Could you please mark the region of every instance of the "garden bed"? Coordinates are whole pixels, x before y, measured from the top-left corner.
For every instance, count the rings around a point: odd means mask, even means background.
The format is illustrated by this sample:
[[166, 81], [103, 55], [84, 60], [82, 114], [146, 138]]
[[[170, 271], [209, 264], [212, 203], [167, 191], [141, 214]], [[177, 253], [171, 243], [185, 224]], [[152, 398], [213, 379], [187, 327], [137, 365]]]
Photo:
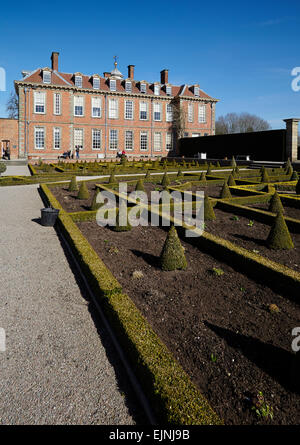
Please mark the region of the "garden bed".
[[[257, 423], [298, 424], [300, 420], [300, 406], [299, 397], [290, 386], [289, 374], [292, 357], [290, 346], [292, 329], [299, 324], [300, 311], [298, 306], [282, 296], [246, 277], [229, 266], [201, 252], [190, 244], [183, 242], [188, 263], [187, 271], [163, 272], [159, 269], [157, 261], [167, 234], [162, 229], [151, 227], [137, 227], [128, 232], [118, 233], [106, 228], [101, 228], [94, 222], [77, 223], [80, 229], [98, 254], [109, 268], [161, 338], [190, 376], [192, 380], [226, 424], [253, 424]], [[273, 408], [275, 418], [258, 418], [251, 408], [252, 395], [262, 390], [268, 404]], [[280, 313], [270, 313], [268, 304], [275, 304], [280, 308]], [[134, 271], [141, 271], [140, 278], [133, 278]]]
[[300, 271], [300, 234], [296, 233], [291, 233], [291, 235], [295, 248], [288, 250], [276, 250], [270, 249], [266, 246], [265, 242], [270, 231], [270, 226], [250, 219], [232, 214], [218, 209], [214, 209], [216, 217], [216, 220], [205, 222], [205, 230], [210, 233], [214, 234], [234, 243], [239, 246], [251, 251], [256, 251], [260, 254], [271, 260], [286, 266], [297, 271]]
[[[293, 218], [300, 220], [300, 209], [299, 209], [292, 207], [287, 207], [289, 206], [284, 205], [284, 215], [288, 217]], [[265, 204], [263, 203], [261, 204], [249, 205], [249, 207], [256, 208], [256, 209], [268, 211], [269, 209], [269, 204]]]

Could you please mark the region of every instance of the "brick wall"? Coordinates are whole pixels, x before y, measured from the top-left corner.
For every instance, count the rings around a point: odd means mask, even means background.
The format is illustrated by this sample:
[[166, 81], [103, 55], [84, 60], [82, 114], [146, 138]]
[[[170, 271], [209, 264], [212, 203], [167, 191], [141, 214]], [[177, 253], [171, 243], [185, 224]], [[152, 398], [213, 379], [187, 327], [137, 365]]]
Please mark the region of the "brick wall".
[[9, 142], [11, 154], [11, 159], [17, 159], [18, 157], [18, 120], [16, 119], [0, 118], [0, 153], [2, 153], [2, 148], [6, 146], [6, 142], [3, 141], [9, 141]]

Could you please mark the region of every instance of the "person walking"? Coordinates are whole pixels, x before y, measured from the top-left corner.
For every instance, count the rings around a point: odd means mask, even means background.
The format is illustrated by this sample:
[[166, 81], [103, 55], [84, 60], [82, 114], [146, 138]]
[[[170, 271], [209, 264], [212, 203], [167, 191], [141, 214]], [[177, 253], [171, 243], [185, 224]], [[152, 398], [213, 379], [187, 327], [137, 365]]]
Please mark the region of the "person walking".
[[76, 146], [76, 151], [75, 149], [76, 153], [76, 159], [79, 159], [79, 148], [80, 147]]

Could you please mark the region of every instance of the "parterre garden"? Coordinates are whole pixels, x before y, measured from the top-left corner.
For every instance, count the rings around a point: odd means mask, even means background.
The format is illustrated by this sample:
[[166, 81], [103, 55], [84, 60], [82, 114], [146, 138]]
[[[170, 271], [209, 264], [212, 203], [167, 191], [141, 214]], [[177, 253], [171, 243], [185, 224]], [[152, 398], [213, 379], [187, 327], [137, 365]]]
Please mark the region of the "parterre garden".
[[[291, 350], [293, 328], [299, 326], [300, 256], [300, 180], [288, 161], [284, 169], [250, 169], [238, 167], [233, 159], [231, 167], [170, 162], [123, 162], [116, 166], [105, 163], [81, 163], [71, 167], [63, 163], [50, 165], [52, 175], [64, 175], [63, 182], [41, 183], [41, 192], [46, 203], [60, 209], [57, 227], [71, 248], [101, 304], [143, 385], [159, 419], [168, 423], [185, 424], [298, 424], [300, 420], [300, 402], [299, 355]], [[186, 224], [177, 225], [176, 215], [171, 213], [172, 227], [164, 226], [164, 204], [157, 207], [159, 227], [122, 225], [118, 222], [118, 206], [125, 201], [128, 210], [138, 203], [129, 193], [135, 190], [145, 190], [148, 196], [154, 191], [176, 192], [180, 195], [191, 193], [191, 207], [195, 209], [196, 190], [204, 191], [204, 232], [195, 237], [186, 237]], [[97, 198], [103, 190], [112, 192], [116, 199], [117, 226], [100, 227], [96, 220], [97, 210], [102, 207]], [[105, 175], [105, 178], [76, 181], [75, 177], [86, 174]], [[118, 184], [121, 180], [128, 183], [128, 194], [119, 194]], [[49, 167], [36, 167], [36, 175], [50, 175]]]

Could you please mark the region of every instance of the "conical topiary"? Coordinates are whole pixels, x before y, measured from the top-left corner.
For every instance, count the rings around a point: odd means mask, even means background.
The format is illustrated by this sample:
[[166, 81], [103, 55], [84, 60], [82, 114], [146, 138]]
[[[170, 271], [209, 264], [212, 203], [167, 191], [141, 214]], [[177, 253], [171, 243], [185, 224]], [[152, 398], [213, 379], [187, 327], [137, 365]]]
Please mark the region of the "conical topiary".
[[231, 165], [231, 166], [235, 168], [237, 166], [234, 156], [232, 156]]
[[299, 175], [298, 175], [297, 171], [294, 170], [292, 174], [291, 180], [294, 181], [294, 180], [298, 180], [299, 179]]
[[240, 172], [239, 168], [236, 164], [235, 171], [235, 175], [238, 176]]
[[90, 210], [94, 210], [93, 211], [97, 210], [103, 205], [105, 204], [103, 203], [97, 203], [97, 197], [100, 191], [98, 188], [97, 188], [93, 196], [92, 203], [91, 202]]
[[187, 262], [185, 257], [184, 250], [178, 237], [177, 232], [174, 226], [171, 226], [162, 250], [160, 257], [160, 263], [162, 270], [166, 271], [170, 271], [180, 269], [187, 269]]
[[76, 176], [73, 176], [70, 181], [68, 189], [68, 191], [78, 191], [78, 185], [76, 180]]
[[261, 172], [262, 175], [261, 182], [266, 183], [270, 182], [269, 181], [269, 176], [265, 168], [266, 167], [262, 167]]
[[294, 245], [284, 218], [282, 213], [280, 211], [276, 217], [273, 225], [267, 238], [266, 243], [269, 248], [277, 250], [284, 249], [290, 249], [294, 248]]
[[200, 176], [200, 181], [206, 181], [206, 176], [205, 172], [202, 172]]
[[178, 172], [177, 177], [183, 177], [183, 174], [182, 169], [179, 169]]
[[218, 161], [217, 160], [216, 167], [220, 168], [220, 162]]
[[212, 173], [211, 164], [208, 165], [210, 166], [208, 166], [206, 174], [209, 175], [213, 174]]
[[149, 180], [151, 176], [150, 174], [150, 170], [148, 168], [146, 175], [145, 174], [145, 179]]
[[126, 225], [120, 225], [119, 216], [119, 209], [117, 212], [116, 220], [116, 224], [115, 226], [111, 226], [111, 228], [113, 231], [120, 232], [128, 231], [132, 229], [132, 227], [129, 222], [128, 217], [128, 212], [127, 215], [127, 219], [126, 217], [127, 222]]
[[170, 183], [170, 181], [167, 173], [164, 173], [164, 174], [161, 185], [164, 187], [167, 187]]
[[79, 189], [78, 196], [77, 194], [77, 199], [88, 199], [89, 197], [89, 192], [87, 187], [86, 182], [81, 182]]
[[205, 221], [212, 220], [216, 219], [215, 213], [214, 212], [213, 207], [209, 198], [207, 197], [209, 196], [205, 196], [204, 199], [204, 219]]
[[109, 184], [116, 183], [116, 181], [115, 176], [112, 172], [109, 178], [108, 184], [109, 182]]
[[225, 182], [222, 189], [220, 197], [222, 199], [231, 198], [232, 196], [229, 188], [226, 182]]
[[233, 177], [231, 173], [228, 178], [227, 183], [229, 186], [235, 186], [236, 184], [234, 177]]
[[299, 178], [297, 183], [296, 186], [296, 194], [299, 194], [300, 196], [300, 178]]
[[139, 181], [138, 179], [136, 186], [135, 191], [145, 191], [143, 183], [144, 182], [140, 179]]
[[284, 209], [279, 196], [278, 195], [276, 191], [275, 192], [270, 201], [269, 209], [268, 210], [273, 213], [277, 213], [280, 212], [284, 213]]
[[285, 165], [285, 171], [287, 172], [292, 166], [290, 159], [289, 157]]
[[6, 171], [6, 164], [2, 161], [0, 161], [0, 175]]

